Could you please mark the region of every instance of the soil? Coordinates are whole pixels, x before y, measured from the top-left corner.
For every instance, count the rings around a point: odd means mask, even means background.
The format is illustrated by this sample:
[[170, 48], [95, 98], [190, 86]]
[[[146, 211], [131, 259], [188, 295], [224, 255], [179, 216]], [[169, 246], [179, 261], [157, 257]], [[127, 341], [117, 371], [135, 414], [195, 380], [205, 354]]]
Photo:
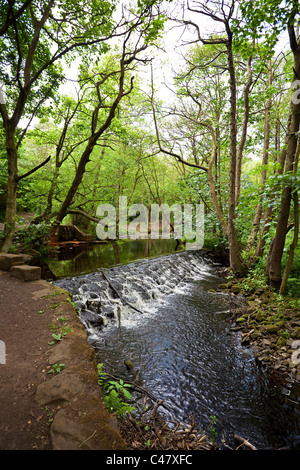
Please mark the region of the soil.
[[54, 309], [50, 309], [54, 299], [35, 298], [32, 292], [38, 292], [40, 288], [39, 282], [34, 280], [34, 286], [30, 283], [22, 283], [18, 280], [10, 277], [6, 272], [0, 272], [0, 339], [5, 342], [6, 350], [6, 364], [0, 364], [1, 401], [0, 414], [0, 449], [51, 449], [49, 419], [46, 411], [40, 408], [35, 401], [35, 396], [37, 385], [45, 380], [48, 366], [46, 353], [49, 348], [50, 332], [48, 326], [53, 320]]
[[[101, 450], [124, 449], [125, 445], [117, 430], [114, 420], [105, 408], [97, 380], [97, 376], [92, 349], [87, 343], [85, 332], [67, 294], [63, 291], [42, 280], [38, 281], [23, 282], [10, 276], [8, 272], [0, 271], [0, 341], [5, 343], [6, 357], [0, 356], [0, 450], [100, 449]], [[52, 334], [60, 334], [67, 329], [70, 332], [61, 341], [53, 340]], [[62, 372], [57, 372], [53, 367], [54, 362], [58, 364], [64, 363]]]

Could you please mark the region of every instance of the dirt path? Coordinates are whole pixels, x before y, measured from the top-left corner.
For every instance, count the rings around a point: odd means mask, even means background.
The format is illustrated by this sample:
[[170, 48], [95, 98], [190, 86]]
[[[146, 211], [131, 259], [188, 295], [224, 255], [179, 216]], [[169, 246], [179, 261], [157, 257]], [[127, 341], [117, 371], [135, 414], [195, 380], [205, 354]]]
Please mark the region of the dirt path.
[[[6, 354], [5, 361], [0, 362], [0, 450], [51, 449], [122, 449], [125, 445], [116, 430], [115, 423], [105, 409], [98, 384], [92, 349], [87, 343], [83, 328], [66, 294], [44, 281], [23, 282], [10, 276], [7, 272], [0, 271], [0, 341], [5, 343]], [[52, 333], [60, 334], [63, 327], [70, 332], [60, 341], [54, 341], [54, 345], [48, 344], [53, 340]], [[59, 373], [49, 373], [53, 368], [53, 363], [64, 363], [64, 370]]]

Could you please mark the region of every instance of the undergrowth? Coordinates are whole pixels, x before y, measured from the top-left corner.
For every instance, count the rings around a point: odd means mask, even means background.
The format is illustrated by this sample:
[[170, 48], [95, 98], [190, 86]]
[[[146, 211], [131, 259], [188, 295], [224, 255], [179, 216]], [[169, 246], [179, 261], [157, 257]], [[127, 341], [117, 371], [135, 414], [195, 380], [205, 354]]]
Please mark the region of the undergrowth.
[[135, 408], [130, 405], [131, 395], [128, 389], [131, 388], [131, 384], [127, 384], [121, 379], [118, 381], [114, 380], [110, 380], [108, 374], [103, 371], [103, 364], [101, 363], [97, 365], [98, 383], [102, 389], [104, 401], [109, 412], [111, 413], [115, 412], [118, 417], [123, 416], [127, 413], [131, 413]]

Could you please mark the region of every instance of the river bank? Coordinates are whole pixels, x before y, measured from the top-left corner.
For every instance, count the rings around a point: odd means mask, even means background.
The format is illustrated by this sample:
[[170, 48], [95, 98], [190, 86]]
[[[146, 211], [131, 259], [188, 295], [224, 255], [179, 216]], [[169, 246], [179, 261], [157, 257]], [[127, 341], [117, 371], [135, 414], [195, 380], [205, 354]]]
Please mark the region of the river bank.
[[227, 283], [225, 279], [224, 283], [219, 285], [219, 290], [234, 296], [243, 296], [246, 301], [238, 308], [233, 311], [231, 317], [235, 323], [232, 330], [241, 332], [241, 343], [245, 345], [250, 345], [254, 350], [257, 360], [267, 367], [279, 372], [295, 381], [300, 383], [300, 313], [297, 300], [288, 296], [280, 297], [270, 290], [262, 289], [258, 289], [253, 292], [249, 292], [243, 288], [243, 280], [231, 280]]
[[42, 280], [25, 282], [10, 276], [8, 272], [0, 271], [0, 339], [5, 345], [5, 361], [0, 364], [1, 403], [0, 412], [0, 450], [121, 450], [127, 448], [118, 431], [116, 419], [107, 412], [97, 380], [97, 374], [93, 349], [88, 345], [85, 331], [70, 300], [69, 294], [47, 282]]

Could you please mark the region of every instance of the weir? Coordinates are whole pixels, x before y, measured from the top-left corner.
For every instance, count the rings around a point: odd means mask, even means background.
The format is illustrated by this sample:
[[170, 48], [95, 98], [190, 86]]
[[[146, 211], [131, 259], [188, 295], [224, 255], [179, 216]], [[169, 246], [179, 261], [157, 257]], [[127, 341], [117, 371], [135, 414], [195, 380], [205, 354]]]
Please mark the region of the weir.
[[[86, 330], [90, 344], [95, 348], [97, 360], [105, 365], [102, 370], [147, 389], [166, 405], [160, 414], [170, 423], [175, 419], [187, 424], [192, 414], [201, 430], [208, 431], [213, 419], [215, 432], [220, 443], [229, 442], [234, 433], [244, 436], [259, 449], [277, 449], [285, 446], [299, 448], [299, 421], [295, 410], [283, 403], [280, 389], [274, 389], [267, 372], [257, 364], [252, 349], [242, 346], [239, 334], [231, 330], [230, 313], [243, 300], [238, 296], [218, 292], [217, 286], [222, 282], [220, 275], [221, 266], [201, 251], [186, 251], [106, 268], [99, 266], [95, 272], [57, 280], [55, 284], [71, 292]], [[128, 359], [134, 367], [128, 369], [125, 364]]]

